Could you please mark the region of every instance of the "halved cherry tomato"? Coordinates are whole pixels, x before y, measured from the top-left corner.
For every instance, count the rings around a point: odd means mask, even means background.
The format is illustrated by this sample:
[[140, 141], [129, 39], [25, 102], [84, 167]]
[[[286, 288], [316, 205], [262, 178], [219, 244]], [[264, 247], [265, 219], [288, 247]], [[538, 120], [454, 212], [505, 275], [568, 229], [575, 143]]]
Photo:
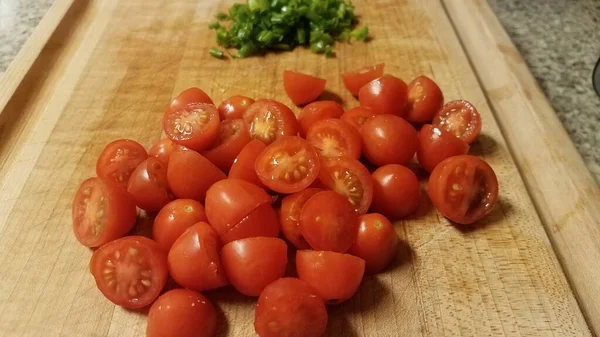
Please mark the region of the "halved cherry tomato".
[[135, 203], [125, 190], [116, 183], [98, 178], [89, 178], [82, 183], [76, 193], [72, 206], [72, 210], [73, 230], [78, 241], [85, 246], [90, 247], [98, 247], [108, 242], [121, 237], [128, 233], [135, 225], [137, 212]]
[[254, 325], [256, 333], [261, 337], [280, 337], [284, 336], [295, 337], [321, 337], [325, 332], [328, 318], [326, 309], [323, 301], [307, 283], [296, 278], [282, 278], [267, 286], [260, 295], [256, 308]]
[[278, 237], [280, 230], [280, 222], [276, 211], [268, 202], [257, 207], [235, 225], [231, 229], [220, 236], [221, 243], [224, 244], [237, 240], [254, 237]]
[[188, 150], [186, 151], [177, 151], [172, 154], [168, 165], [167, 176], [169, 186], [174, 194], [179, 198], [185, 198], [197, 200], [203, 202], [206, 196], [207, 191], [215, 182], [226, 179], [226, 175], [217, 167], [202, 155], [194, 151]]
[[390, 75], [383, 75], [383, 76], [372, 81], [364, 85], [359, 92], [359, 98], [360, 106], [372, 109], [377, 114], [392, 114], [402, 117], [405, 112], [405, 108], [408, 98], [408, 88], [405, 82], [400, 79]]
[[181, 92], [178, 96], [174, 98], [170, 105], [169, 109], [171, 112], [180, 110], [184, 108], [189, 104], [194, 103], [199, 103], [214, 104], [211, 98], [202, 90], [196, 87], [191, 87]]
[[148, 154], [150, 157], [154, 157], [156, 158], [165, 164], [168, 164], [171, 154], [175, 151], [184, 150], [188, 149], [178, 144], [173, 143], [169, 138], [165, 138], [160, 140], [156, 143], [149, 149]]
[[359, 161], [348, 157], [340, 157], [322, 160], [319, 177], [320, 181], [328, 188], [347, 197], [352, 206], [359, 215], [366, 213], [372, 201], [373, 193], [373, 182], [370, 174], [367, 168]]
[[359, 90], [366, 84], [384, 75], [384, 68], [385, 64], [381, 63], [373, 66], [368, 66], [356, 71], [352, 71], [344, 73], [342, 75], [343, 82], [345, 87], [355, 96], [359, 96]]
[[282, 193], [295, 193], [309, 186], [318, 176], [320, 164], [318, 155], [315, 149], [305, 140], [297, 136], [286, 136], [280, 138], [266, 148], [259, 156], [256, 160], [255, 165], [256, 172], [258, 177], [264, 185], [277, 192]]
[[313, 124], [306, 135], [307, 142], [317, 149], [322, 157], [331, 158], [344, 156], [356, 159], [360, 158], [362, 144], [361, 135], [354, 127], [340, 119], [334, 119], [332, 118], [319, 121]]
[[300, 223], [301, 234], [313, 249], [318, 250], [326, 250], [344, 253], [349, 249], [356, 240], [358, 228], [358, 218], [352, 206], [344, 196], [332, 191], [323, 191], [315, 194], [307, 200], [301, 210]]
[[438, 164], [431, 174], [428, 183], [428, 193], [433, 204], [442, 215], [459, 224], [471, 224], [479, 220], [491, 212], [495, 205], [498, 197], [498, 181], [492, 168], [483, 160], [474, 156], [462, 155], [448, 158]]
[[266, 147], [264, 143], [257, 139], [253, 139], [242, 149], [234, 161], [229, 172], [229, 178], [240, 179], [250, 182], [260, 187], [266, 188], [259, 179], [256, 173], [255, 166], [256, 158], [263, 152]]
[[441, 109], [444, 99], [442, 91], [436, 83], [427, 76], [422, 75], [414, 79], [408, 86], [408, 103], [407, 108], [408, 110], [405, 116], [405, 119], [413, 123], [427, 123], [431, 121], [436, 113]]
[[456, 137], [448, 131], [429, 124], [422, 127], [418, 135], [417, 159], [421, 167], [431, 173], [435, 167], [446, 158], [453, 156], [467, 154], [469, 147], [464, 141]]
[[221, 264], [219, 253], [221, 246], [217, 233], [212, 229], [210, 225], [204, 222], [200, 222], [188, 228], [177, 240], [176, 240], [168, 254], [168, 260], [169, 272], [172, 278], [181, 286], [198, 291], [202, 291], [214, 289], [227, 285], [228, 281]]
[[387, 218], [380, 214], [376, 213], [361, 215], [358, 219], [360, 223], [357, 240], [347, 253], [359, 257], [365, 261], [365, 271], [369, 274], [375, 274], [380, 272], [386, 268], [395, 258], [398, 252], [398, 237], [391, 222]]
[[305, 137], [310, 127], [316, 122], [320, 120], [332, 118], [339, 118], [344, 112], [343, 107], [334, 101], [319, 101], [308, 104], [304, 107], [300, 112], [298, 116], [298, 121], [300, 129], [300, 136]]
[[266, 144], [270, 144], [278, 138], [282, 136], [293, 136], [297, 135], [299, 127], [295, 115], [291, 109], [278, 101], [266, 99], [259, 99], [248, 108], [244, 115], [244, 120], [249, 128], [251, 138], [260, 140]]
[[349, 299], [355, 294], [363, 279], [365, 268], [365, 261], [357, 256], [329, 251], [298, 250], [296, 254], [296, 267], [299, 279], [306, 281], [327, 304], [339, 304]]
[[218, 328], [217, 323], [217, 312], [214, 306], [207, 297], [200, 293], [189, 289], [173, 289], [160, 296], [154, 303], [149, 311], [146, 333], [146, 337], [169, 337], [173, 336], [182, 337], [212, 337], [216, 336]]
[[217, 109], [212, 104], [202, 103], [191, 103], [178, 110], [170, 110], [166, 112], [163, 118], [163, 129], [167, 136], [174, 142], [196, 151], [202, 151], [208, 148], [218, 139], [219, 133], [219, 117]]
[[406, 164], [414, 155], [417, 149], [418, 143], [417, 133], [414, 127], [403, 119], [397, 116], [387, 114], [375, 116], [364, 123], [361, 132], [363, 143], [363, 153], [370, 162], [378, 166], [382, 166], [388, 164]]
[[450, 132], [467, 143], [470, 144], [475, 141], [481, 130], [481, 119], [480, 115], [474, 106], [469, 102], [465, 100], [457, 100], [446, 103], [440, 111], [435, 116], [432, 123], [433, 125], [446, 130]]
[[116, 304], [131, 309], [140, 308], [150, 304], [156, 299], [166, 284], [167, 276], [167, 259], [166, 254], [157, 243], [147, 238], [139, 236], [128, 236], [107, 243], [93, 253], [90, 263], [90, 270], [94, 277], [99, 289], [107, 299]]
[[255, 102], [254, 100], [248, 97], [240, 95], [236, 95], [229, 98], [224, 101], [218, 106], [218, 110], [220, 117], [221, 121], [229, 119], [242, 119], [245, 112], [251, 104]]
[[345, 112], [340, 118], [342, 120], [348, 123], [354, 127], [359, 131], [364, 123], [370, 118], [376, 115], [371, 109], [359, 106], [351, 109]]
[[403, 218], [415, 212], [419, 206], [421, 191], [419, 182], [415, 174], [408, 168], [404, 166], [395, 164], [389, 164], [381, 167], [374, 171], [372, 175], [374, 184], [373, 195], [373, 199], [371, 207], [374, 211], [382, 214], [391, 219], [398, 219]]
[[319, 188], [308, 188], [302, 191], [286, 196], [281, 203], [280, 215], [281, 229], [286, 239], [299, 249], [309, 249], [310, 245], [306, 241], [302, 235], [299, 224], [302, 208], [308, 199], [317, 193], [323, 190]]
[[172, 199], [167, 183], [167, 166], [154, 157], [151, 157], [139, 164], [132, 174], [129, 180], [127, 190], [132, 197], [138, 207], [147, 211], [152, 212], [158, 211], [165, 205], [171, 201]]
[[154, 220], [153, 229], [153, 238], [167, 253], [175, 241], [186, 229], [199, 222], [204, 222], [208, 221], [205, 212], [204, 206], [198, 201], [190, 199], [177, 199], [169, 203], [162, 208]]
[[233, 241], [225, 245], [221, 252], [222, 265], [230, 282], [236, 290], [247, 296], [259, 296], [266, 286], [280, 278], [285, 274], [287, 263], [287, 245], [283, 240], [273, 237], [254, 237]]
[[148, 155], [144, 147], [135, 141], [128, 139], [119, 139], [108, 144], [99, 156], [96, 166], [96, 172], [98, 177], [115, 182], [126, 188], [129, 179], [132, 173], [138, 165], [148, 157]]
[[285, 92], [295, 105], [303, 105], [311, 102], [318, 98], [324, 90], [327, 80], [297, 72], [287, 70], [284, 71], [283, 82]]
[[236, 157], [251, 139], [247, 127], [242, 119], [231, 119], [222, 121], [220, 127], [220, 135], [218, 144], [216, 146], [209, 150], [202, 152], [202, 154], [220, 169], [226, 172], [230, 169]]

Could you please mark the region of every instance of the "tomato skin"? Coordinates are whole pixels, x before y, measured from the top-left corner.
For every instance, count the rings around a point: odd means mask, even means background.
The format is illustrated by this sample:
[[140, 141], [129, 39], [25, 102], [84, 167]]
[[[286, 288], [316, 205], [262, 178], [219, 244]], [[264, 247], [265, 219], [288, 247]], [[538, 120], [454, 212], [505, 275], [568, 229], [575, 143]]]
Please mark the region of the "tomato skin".
[[357, 131], [361, 130], [363, 124], [369, 119], [377, 115], [371, 109], [359, 106], [351, 109], [345, 112], [340, 118], [342, 120], [353, 126]]
[[325, 332], [328, 320], [326, 308], [323, 301], [307, 283], [296, 278], [282, 278], [267, 286], [260, 295], [256, 308], [254, 325], [256, 333], [261, 337], [321, 337]]
[[334, 119], [333, 118], [318, 121], [311, 126], [306, 136], [306, 140], [314, 147], [318, 150], [321, 156], [329, 158], [345, 156], [356, 159], [360, 159], [362, 144], [361, 135], [354, 127], [340, 119]]
[[322, 160], [319, 178], [324, 186], [342, 195], [346, 196], [354, 208], [357, 214], [365, 214], [370, 206], [373, 198], [373, 183], [371, 175], [366, 167], [360, 161], [347, 157], [339, 157]]
[[222, 267], [219, 254], [221, 248], [221, 244], [216, 232], [212, 229], [210, 225], [204, 222], [199, 222], [186, 230], [174, 243], [168, 254], [168, 261], [169, 273], [176, 282], [183, 287], [199, 291], [204, 291], [223, 287], [229, 283]]
[[258, 186], [266, 189], [256, 174], [255, 166], [256, 158], [263, 152], [266, 147], [264, 143], [257, 139], [253, 139], [242, 149], [234, 161], [229, 172], [229, 178], [240, 179], [245, 180]]
[[167, 166], [154, 157], [150, 157], [136, 167], [132, 174], [128, 183], [127, 191], [132, 197], [138, 207], [147, 211], [152, 212], [158, 211], [165, 205], [171, 201], [171, 195], [167, 183]]
[[168, 164], [171, 154], [175, 151], [184, 150], [188, 149], [180, 145], [173, 143], [169, 138], [165, 138], [160, 140], [156, 143], [149, 149], [148, 154], [150, 157], [154, 157], [165, 164]]
[[437, 84], [433, 80], [426, 76], [422, 75], [414, 79], [408, 86], [408, 99], [407, 112], [404, 118], [409, 122], [421, 124], [431, 122], [434, 116], [442, 107], [444, 99], [443, 93]]
[[268, 203], [260, 205], [253, 210], [228, 231], [221, 235], [220, 237], [222, 245], [234, 241], [254, 237], [278, 237], [280, 230], [280, 222], [276, 210]]
[[220, 131], [220, 137], [219, 144], [209, 150], [202, 152], [202, 154], [221, 170], [225, 172], [229, 171], [235, 159], [247, 143], [249, 143], [251, 139], [247, 127], [242, 119], [232, 119], [221, 122]]
[[341, 105], [334, 101], [316, 101], [305, 106], [298, 115], [298, 120], [301, 137], [305, 137], [309, 129], [315, 122], [326, 119], [333, 118], [338, 118], [344, 114], [344, 110]]
[[393, 115], [378, 115], [365, 122], [361, 130], [363, 145], [363, 153], [370, 162], [378, 166], [382, 166], [388, 164], [406, 164], [414, 155], [417, 149], [418, 143], [417, 133], [414, 127], [403, 119]]
[[295, 115], [291, 109], [282, 103], [274, 100], [266, 99], [259, 99], [248, 108], [244, 114], [243, 118], [249, 129], [250, 134], [253, 139], [257, 139], [268, 145], [280, 137], [285, 136], [294, 136], [298, 134], [299, 126]]
[[149, 312], [146, 333], [146, 337], [169, 337], [173, 336], [182, 337], [214, 337], [217, 333], [217, 312], [214, 306], [208, 298], [199, 292], [187, 289], [174, 289], [165, 293], [158, 298], [151, 307]]
[[391, 222], [387, 218], [380, 214], [376, 213], [372, 213], [359, 216], [359, 222], [360, 222], [357, 240], [347, 253], [359, 257], [365, 261], [365, 272], [368, 274], [375, 274], [380, 272], [390, 265], [395, 258], [398, 252], [398, 237]]
[[373, 197], [373, 201], [371, 205], [372, 210], [382, 214], [391, 219], [398, 219], [403, 218], [415, 212], [419, 207], [421, 191], [419, 182], [417, 176], [408, 168], [404, 166], [395, 164], [389, 164], [381, 167], [374, 171], [372, 175], [374, 184]]
[[191, 103], [178, 110], [168, 110], [163, 117], [163, 129], [168, 138], [180, 145], [196, 151], [202, 151], [208, 148], [216, 142], [219, 136], [220, 122], [218, 111], [214, 105], [206, 103]]
[[312, 102], [318, 98], [324, 90], [327, 80], [297, 72], [287, 70], [284, 71], [283, 80], [284, 89], [287, 95], [295, 105], [300, 106]]
[[358, 70], [354, 71], [347, 72], [342, 74], [342, 77], [344, 85], [354, 96], [358, 96], [361, 88], [368, 83], [384, 75], [384, 68], [385, 64], [382, 63], [372, 66], [365, 67]]
[[191, 87], [181, 92], [178, 96], [174, 98], [169, 107], [168, 111], [174, 111], [181, 110], [189, 104], [194, 103], [199, 103], [214, 104], [211, 98], [202, 90], [196, 87]]
[[284, 237], [298, 249], [309, 249], [310, 245], [306, 241], [302, 235], [299, 224], [302, 208], [308, 199], [317, 193], [324, 190], [320, 188], [308, 188], [301, 191], [284, 197], [281, 203], [280, 215], [281, 229], [284, 235]]
[[191, 199], [177, 199], [164, 206], [159, 212], [155, 218], [153, 226], [153, 238], [164, 250], [168, 252], [177, 238], [188, 228], [199, 222], [204, 222], [208, 221], [205, 212], [204, 206], [198, 201]]
[[326, 304], [339, 304], [351, 298], [356, 292], [362, 281], [365, 270], [365, 261], [358, 257], [346, 254], [328, 251], [299, 250], [296, 254], [296, 268], [298, 273], [298, 277], [314, 288], [317, 294], [324, 300]]
[[142, 145], [133, 140], [127, 139], [118, 139], [108, 144], [99, 156], [96, 167], [96, 172], [98, 177], [115, 182], [126, 188], [129, 179], [132, 173], [138, 165], [149, 156]]
[[205, 157], [194, 151], [189, 150], [187, 151], [177, 151], [172, 154], [168, 165], [167, 176], [169, 186], [174, 194], [179, 198], [186, 199], [193, 199], [202, 202], [204, 201], [208, 190], [215, 182], [226, 179], [226, 175]]
[[360, 106], [370, 108], [377, 114], [391, 114], [403, 117], [408, 98], [408, 88], [405, 82], [400, 79], [390, 75], [384, 75], [364, 85], [359, 92], [359, 98]]
[[457, 100], [446, 103], [434, 117], [432, 123], [433, 125], [446, 130], [453, 134], [457, 137], [469, 144], [473, 143], [481, 131], [481, 119], [480, 115], [474, 106], [469, 102], [465, 100]]
[[252, 98], [240, 95], [236, 95], [227, 99], [221, 103], [218, 107], [219, 116], [222, 121], [229, 119], [239, 119], [243, 118], [244, 113], [251, 104], [255, 102]]
[[456, 137], [448, 131], [429, 124], [422, 127], [418, 135], [419, 143], [418, 141], [417, 158], [420, 166], [428, 172], [432, 172], [435, 167], [446, 158], [459, 155], [465, 155], [468, 153], [469, 147], [464, 141]]

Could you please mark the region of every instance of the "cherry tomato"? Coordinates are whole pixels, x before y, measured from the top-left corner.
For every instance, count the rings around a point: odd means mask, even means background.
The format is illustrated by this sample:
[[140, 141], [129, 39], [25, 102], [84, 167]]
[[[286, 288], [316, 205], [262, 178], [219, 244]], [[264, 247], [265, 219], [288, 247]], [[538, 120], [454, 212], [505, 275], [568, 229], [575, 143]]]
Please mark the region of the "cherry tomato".
[[432, 123], [433, 125], [450, 132], [467, 143], [470, 144], [475, 141], [481, 130], [481, 118], [479, 113], [471, 103], [465, 100], [457, 100], [446, 103], [440, 111], [435, 116]]
[[381, 167], [374, 171], [372, 175], [374, 184], [373, 195], [373, 199], [371, 207], [374, 211], [382, 214], [391, 219], [398, 219], [403, 218], [415, 212], [419, 206], [421, 192], [419, 182], [416, 176], [411, 170], [404, 166], [395, 164], [389, 164]]
[[242, 149], [234, 161], [229, 172], [229, 178], [240, 179], [250, 182], [258, 186], [266, 188], [259, 179], [256, 173], [255, 166], [256, 158], [263, 152], [266, 147], [264, 143], [256, 139], [253, 139]]
[[156, 143], [149, 149], [148, 154], [150, 157], [154, 157], [156, 158], [165, 164], [168, 164], [171, 154], [175, 151], [184, 150], [188, 149], [180, 145], [173, 143], [170, 139], [166, 138], [160, 140]]
[[370, 174], [367, 168], [357, 160], [346, 157], [339, 157], [337, 158], [327, 159], [322, 161], [319, 177], [320, 181], [328, 188], [347, 197], [352, 206], [359, 215], [366, 213], [371, 204], [373, 195], [373, 182]]
[[267, 286], [260, 295], [256, 308], [254, 325], [256, 333], [261, 337], [321, 337], [325, 332], [328, 318], [326, 309], [322, 299], [316, 294], [315, 290], [303, 281], [296, 278], [282, 278]]
[[212, 100], [205, 92], [200, 89], [196, 87], [191, 87], [181, 92], [170, 104], [169, 111], [176, 111], [180, 110], [184, 108], [189, 104], [194, 103], [199, 103], [214, 104]]
[[431, 173], [435, 167], [442, 161], [448, 157], [467, 154], [469, 147], [464, 141], [456, 137], [448, 131], [428, 124], [422, 127], [418, 135], [417, 159], [421, 167]]
[[318, 98], [324, 90], [327, 80], [301, 73], [287, 70], [284, 71], [283, 82], [285, 92], [295, 105], [303, 105], [311, 102]]
[[221, 265], [219, 253], [221, 246], [217, 233], [212, 229], [210, 225], [204, 222], [199, 222], [186, 230], [174, 243], [168, 254], [168, 262], [169, 272], [171, 276], [177, 283], [183, 287], [199, 291], [212, 290], [227, 285], [228, 281]]
[[372, 81], [384, 75], [384, 68], [385, 64], [381, 63], [373, 66], [368, 66], [356, 71], [352, 71], [344, 73], [342, 75], [343, 82], [345, 87], [355, 96], [359, 96], [359, 91], [363, 86]]
[[153, 304], [149, 311], [146, 333], [146, 337], [169, 337], [173, 336], [182, 337], [214, 337], [217, 333], [217, 311], [209, 299], [200, 293], [189, 289], [173, 289], [160, 296]]
[[169, 203], [162, 208], [154, 220], [153, 229], [153, 238], [167, 253], [175, 241], [186, 229], [199, 222], [204, 222], [208, 221], [205, 212], [204, 206], [198, 201], [190, 199], [177, 199]]
[[348, 123], [354, 127], [359, 131], [364, 123], [370, 118], [376, 115], [371, 109], [359, 106], [351, 109], [345, 112], [340, 118], [342, 120]]
[[358, 223], [357, 216], [352, 206], [344, 196], [332, 191], [323, 191], [317, 193], [308, 199], [302, 208], [299, 224], [302, 235], [313, 249], [333, 251], [344, 253], [349, 249], [356, 240], [358, 228]]
[[299, 127], [295, 116], [292, 110], [278, 101], [266, 99], [259, 99], [248, 108], [244, 115], [244, 120], [249, 128], [251, 138], [260, 140], [266, 144], [270, 144], [278, 138], [282, 136], [293, 136], [297, 135]]
[[353, 126], [339, 119], [326, 119], [317, 122], [310, 128], [306, 136], [307, 142], [317, 149], [322, 157], [331, 158], [344, 156], [356, 159], [360, 159], [361, 149], [361, 135]]
[[433, 204], [442, 215], [459, 224], [471, 224], [481, 219], [491, 212], [495, 205], [498, 197], [498, 181], [492, 168], [484, 161], [476, 156], [462, 155], [448, 158], [438, 164], [431, 174], [428, 183], [428, 193]]
[[316, 122], [320, 120], [332, 118], [339, 118], [344, 112], [343, 107], [334, 101], [316, 101], [305, 106], [300, 112], [298, 116], [299, 129], [301, 137], [305, 137], [310, 127]]
[[142, 236], [128, 236], [110, 242], [97, 249], [92, 256], [90, 263], [90, 270], [94, 277], [98, 288], [108, 300], [116, 304], [131, 309], [140, 308], [150, 304], [156, 299], [166, 284], [167, 276], [167, 260], [166, 255], [156, 242]]
[[317, 193], [324, 190], [320, 188], [308, 188], [301, 191], [284, 197], [281, 203], [280, 215], [281, 229], [286, 239], [298, 249], [309, 249], [310, 245], [306, 241], [302, 235], [299, 223], [302, 208], [308, 199]]
[[347, 253], [359, 257], [365, 261], [365, 270], [367, 274], [375, 274], [380, 272], [386, 268], [395, 258], [398, 252], [398, 237], [391, 222], [387, 218], [380, 214], [376, 213], [361, 215], [358, 219], [360, 223], [357, 240]]
[[139, 164], [132, 174], [129, 180], [127, 190], [132, 197], [138, 207], [147, 211], [152, 212], [158, 211], [165, 205], [171, 201], [171, 195], [167, 183], [167, 166], [154, 157], [149, 157], [148, 159]]
[[219, 117], [217, 109], [212, 104], [202, 103], [191, 103], [178, 110], [168, 110], [163, 117], [163, 129], [169, 139], [176, 143], [196, 151], [201, 151], [207, 149], [218, 139], [219, 133]]
[[390, 75], [383, 75], [383, 76], [372, 81], [364, 85], [359, 92], [359, 101], [361, 106], [364, 107], [370, 108], [377, 114], [392, 114], [402, 117], [405, 112], [405, 108], [408, 97], [408, 88], [405, 82], [400, 79]]
[[414, 127], [403, 119], [399, 117], [387, 114], [375, 116], [364, 123], [361, 132], [363, 143], [363, 153], [370, 162], [378, 166], [382, 166], [388, 164], [406, 164], [414, 155], [417, 149], [418, 143], [417, 133]]
[[96, 167], [96, 172], [98, 177], [115, 182], [126, 188], [129, 179], [132, 173], [138, 165], [149, 156], [142, 145], [130, 139], [119, 139], [108, 144], [99, 156]]
[[202, 154], [220, 169], [226, 172], [230, 169], [236, 157], [251, 139], [247, 127], [242, 119], [234, 119], [232, 120], [224, 120], [220, 126], [220, 135], [218, 144], [211, 149], [202, 153]]
[[254, 237], [276, 237], [279, 235], [280, 227], [280, 222], [276, 211], [268, 202], [257, 207], [228, 231], [220, 236], [221, 243], [224, 244], [237, 240]]
[[229, 98], [224, 101], [218, 106], [218, 110], [219, 114], [221, 120], [234, 119], [242, 119], [245, 112], [251, 104], [255, 102], [254, 100], [248, 97], [239, 95], [236, 95]]
[[408, 110], [405, 116], [405, 119], [413, 123], [427, 123], [431, 121], [436, 113], [441, 109], [444, 99], [442, 91], [436, 83], [426, 76], [422, 75], [414, 79], [408, 86]]
[[189, 151], [177, 151], [172, 154], [169, 163], [167, 173], [167, 178], [171, 189], [178, 198], [185, 198], [197, 200], [203, 202], [206, 196], [207, 190], [216, 182], [225, 179], [226, 175], [217, 167], [206, 158], [197, 152], [188, 150]]
[[283, 240], [273, 237], [253, 237], [244, 239], [233, 241], [225, 245], [221, 252], [222, 265], [229, 280], [235, 289], [247, 296], [259, 296], [266, 286], [275, 281], [283, 276], [286, 270], [287, 262], [287, 245]]
[[356, 293], [364, 275], [365, 269], [365, 261], [359, 257], [330, 251], [299, 250], [296, 254], [296, 267], [299, 278], [315, 289], [316, 293], [324, 300], [326, 304], [339, 304], [349, 299]]
[[318, 155], [315, 149], [305, 140], [297, 136], [287, 136], [280, 138], [264, 150], [256, 160], [255, 165], [256, 172], [258, 177], [263, 184], [274, 191], [281, 193], [295, 193], [309, 186], [318, 176], [320, 164]]
[[98, 247], [108, 242], [123, 236], [129, 232], [135, 225], [137, 212], [135, 203], [129, 195], [118, 184], [98, 178], [89, 178], [82, 183], [76, 193], [72, 206], [72, 211], [73, 229], [76, 237], [81, 244], [88, 247]]

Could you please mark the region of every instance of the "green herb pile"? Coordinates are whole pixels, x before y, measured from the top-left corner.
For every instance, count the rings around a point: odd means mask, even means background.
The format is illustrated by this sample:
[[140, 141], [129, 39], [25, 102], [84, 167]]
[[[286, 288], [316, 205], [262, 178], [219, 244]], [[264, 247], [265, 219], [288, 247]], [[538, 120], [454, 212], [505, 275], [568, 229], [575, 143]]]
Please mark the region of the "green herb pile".
[[[290, 50], [299, 45], [309, 45], [311, 50], [316, 53], [321, 53], [328, 57], [334, 56], [333, 45], [336, 41], [347, 41], [353, 40], [366, 41], [369, 37], [368, 27], [364, 26], [356, 28], [357, 19], [354, 13], [354, 8], [350, 0], [247, 0], [247, 4], [235, 4], [230, 8], [229, 13], [218, 13], [216, 22], [211, 23], [208, 27], [215, 30], [217, 43], [225, 48], [234, 48], [238, 51], [231, 56], [238, 58], [263, 54], [269, 50]], [[212, 47], [210, 54], [215, 57], [220, 58], [225, 57], [224, 51]]]

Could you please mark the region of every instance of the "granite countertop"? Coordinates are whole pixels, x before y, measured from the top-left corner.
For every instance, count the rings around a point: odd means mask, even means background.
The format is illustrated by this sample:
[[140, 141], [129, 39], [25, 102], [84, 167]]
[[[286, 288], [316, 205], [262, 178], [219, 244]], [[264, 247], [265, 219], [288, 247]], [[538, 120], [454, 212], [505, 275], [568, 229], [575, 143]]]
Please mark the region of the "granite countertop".
[[[600, 56], [600, 0], [537, 0], [533, 1], [511, 0], [488, 0], [537, 79], [584, 159], [597, 180], [600, 181], [600, 98], [594, 93], [591, 80], [593, 67]], [[2, 74], [54, 0], [0, 0], [0, 75]]]

